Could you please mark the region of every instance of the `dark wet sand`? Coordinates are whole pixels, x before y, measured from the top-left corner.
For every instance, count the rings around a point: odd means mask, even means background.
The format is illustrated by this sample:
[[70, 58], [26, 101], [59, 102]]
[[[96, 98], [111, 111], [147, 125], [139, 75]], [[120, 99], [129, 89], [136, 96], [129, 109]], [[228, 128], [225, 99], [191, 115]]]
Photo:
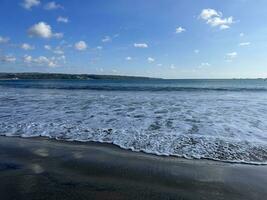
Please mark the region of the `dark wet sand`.
[[101, 200], [110, 199], [121, 199], [125, 200], [130, 199], [136, 200], [141, 199], [192, 199], [196, 200], [201, 199], [210, 199], [212, 200], [223, 199], [229, 200], [234, 199], [246, 200], [267, 199], [267, 166], [258, 166], [226, 163], [203, 160], [189, 160], [172, 157], [163, 157], [133, 152], [121, 149], [112, 145], [92, 143], [62, 142], [41, 138], [29, 139], [0, 137], [0, 200], [14, 200], [51, 199], [56, 200], [83, 199], [90, 200], [97, 199]]

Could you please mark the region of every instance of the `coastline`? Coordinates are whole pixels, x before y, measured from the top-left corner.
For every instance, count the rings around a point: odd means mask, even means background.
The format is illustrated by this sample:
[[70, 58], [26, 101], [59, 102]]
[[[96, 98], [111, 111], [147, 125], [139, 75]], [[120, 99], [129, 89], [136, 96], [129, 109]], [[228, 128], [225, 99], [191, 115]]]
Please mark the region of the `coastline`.
[[0, 136], [0, 194], [2, 198], [6, 200], [11, 199], [261, 199], [267, 195], [266, 187], [267, 181], [267, 166], [262, 166], [219, 162], [208, 160], [190, 160], [174, 157], [158, 156], [144, 153], [121, 149], [115, 145], [90, 142], [85, 143], [75, 142], [56, 141], [45, 138], [26, 138], [8, 137]]

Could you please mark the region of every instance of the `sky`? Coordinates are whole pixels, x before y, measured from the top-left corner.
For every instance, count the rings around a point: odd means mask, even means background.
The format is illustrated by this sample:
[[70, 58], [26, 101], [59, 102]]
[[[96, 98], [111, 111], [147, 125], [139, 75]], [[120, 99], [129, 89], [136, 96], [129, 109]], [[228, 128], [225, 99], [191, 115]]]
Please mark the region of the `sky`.
[[267, 0], [261, 0], [67, 0], [0, 0], [0, 72], [37, 72], [105, 74], [144, 76], [167, 78], [267, 78]]

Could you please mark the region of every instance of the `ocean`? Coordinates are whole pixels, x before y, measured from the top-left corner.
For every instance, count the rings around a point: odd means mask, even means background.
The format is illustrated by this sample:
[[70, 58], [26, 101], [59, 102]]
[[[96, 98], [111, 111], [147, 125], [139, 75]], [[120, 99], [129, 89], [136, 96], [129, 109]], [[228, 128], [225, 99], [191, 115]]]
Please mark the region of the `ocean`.
[[267, 164], [267, 82], [261, 79], [249, 80], [244, 79], [228, 80], [162, 80], [153, 79], [149, 80], [0, 80], [0, 135], [5, 136], [30, 137], [47, 137], [59, 140], [87, 142], [91, 141], [114, 144], [122, 148], [160, 155], [181, 157], [191, 159], [209, 159], [237, 163], [260, 164]]

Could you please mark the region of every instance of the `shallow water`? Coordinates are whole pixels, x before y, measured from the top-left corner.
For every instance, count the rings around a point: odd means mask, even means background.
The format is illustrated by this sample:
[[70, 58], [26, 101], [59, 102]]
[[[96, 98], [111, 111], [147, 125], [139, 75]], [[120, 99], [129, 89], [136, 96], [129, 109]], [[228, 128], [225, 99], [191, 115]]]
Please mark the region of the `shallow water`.
[[0, 135], [28, 137], [45, 136], [53, 138], [71, 141], [95, 141], [113, 143], [123, 148], [161, 155], [172, 155], [190, 158], [204, 158], [234, 162], [240, 162], [262, 164], [267, 164], [267, 82], [260, 80], [157, 80], [135, 81], [28, 81], [15, 80], [17, 81], [0, 81]]

